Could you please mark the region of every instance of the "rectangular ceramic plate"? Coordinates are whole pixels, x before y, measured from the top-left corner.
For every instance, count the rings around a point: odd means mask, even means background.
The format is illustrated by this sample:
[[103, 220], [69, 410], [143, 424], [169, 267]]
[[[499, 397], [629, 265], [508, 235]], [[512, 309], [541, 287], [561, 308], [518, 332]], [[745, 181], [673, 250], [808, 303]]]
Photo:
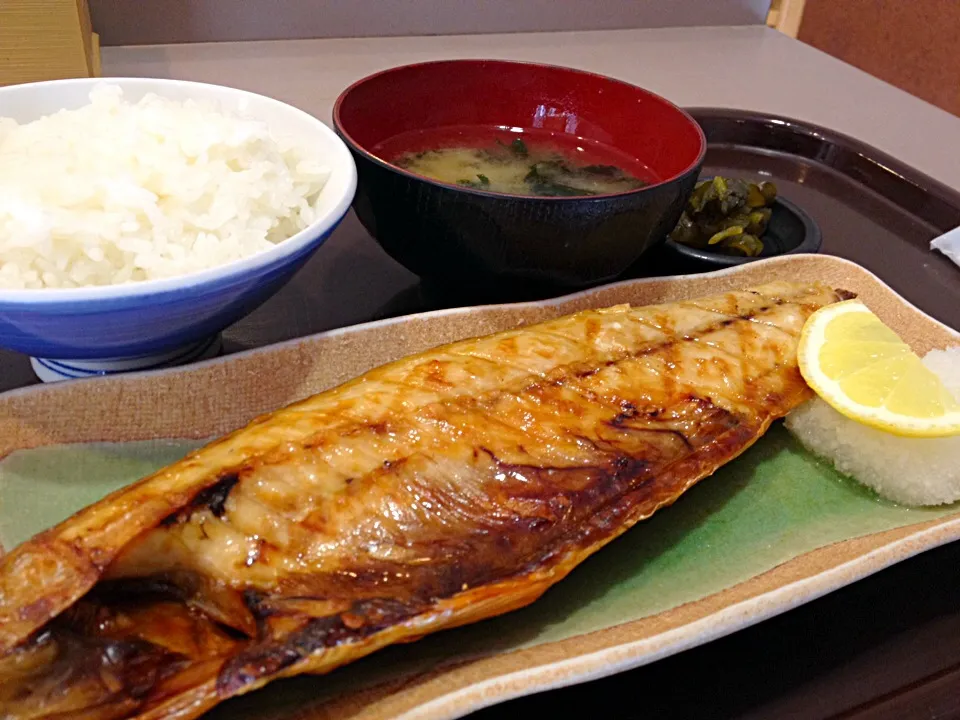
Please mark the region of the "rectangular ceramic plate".
[[[778, 424], [746, 454], [594, 556], [532, 606], [509, 615], [386, 650], [329, 675], [278, 682], [264, 690], [226, 703], [211, 714], [223, 718], [451, 718], [508, 698], [591, 679], [648, 663], [776, 615], [920, 552], [960, 537], [960, 506], [914, 511], [884, 502], [808, 455]], [[449, 310], [370, 323], [175, 370], [30, 388], [0, 395], [0, 538], [9, 547], [108, 491], [180, 456], [206, 438], [234, 429], [255, 416], [337, 384], [389, 360], [459, 338], [490, 333], [590, 307], [667, 302], [781, 279], [818, 280], [855, 292], [920, 352], [960, 344], [960, 335], [914, 308], [862, 267], [830, 256], [796, 256], [755, 263], [722, 273], [625, 282], [546, 302]]]

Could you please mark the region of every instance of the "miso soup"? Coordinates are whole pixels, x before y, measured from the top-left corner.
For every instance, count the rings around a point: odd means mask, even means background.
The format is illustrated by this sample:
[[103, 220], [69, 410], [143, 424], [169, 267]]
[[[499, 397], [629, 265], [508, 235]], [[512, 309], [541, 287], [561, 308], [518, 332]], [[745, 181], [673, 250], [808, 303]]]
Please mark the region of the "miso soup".
[[442, 182], [497, 193], [544, 197], [604, 195], [638, 189], [657, 180], [651, 170], [635, 158], [602, 144], [565, 134], [538, 130], [517, 132], [510, 128], [475, 126], [464, 126], [417, 131], [396, 136], [374, 148], [374, 153], [385, 160], [414, 173]]

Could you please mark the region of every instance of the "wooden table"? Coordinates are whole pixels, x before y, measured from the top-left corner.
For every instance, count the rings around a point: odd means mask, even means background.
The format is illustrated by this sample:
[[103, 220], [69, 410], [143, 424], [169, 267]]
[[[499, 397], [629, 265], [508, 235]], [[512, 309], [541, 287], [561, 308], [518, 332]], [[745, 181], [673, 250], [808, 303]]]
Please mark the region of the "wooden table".
[[[105, 75], [155, 76], [217, 82], [272, 95], [328, 120], [334, 97], [353, 80], [391, 65], [441, 57], [494, 57], [543, 61], [580, 67], [633, 81], [684, 105], [741, 107], [798, 117], [856, 136], [954, 187], [960, 187], [960, 120], [763, 26], [523, 35], [238, 43], [104, 49]], [[517, 701], [480, 712], [476, 717], [541, 717], [567, 709], [619, 718], [960, 718], [960, 546], [948, 546], [930, 552], [794, 611], [722, 640], [622, 675]], [[386, 256], [351, 216], [288, 287], [257, 311], [224, 333], [228, 353], [406, 311], [416, 306], [417, 279]], [[0, 351], [0, 391], [35, 382], [25, 357]]]

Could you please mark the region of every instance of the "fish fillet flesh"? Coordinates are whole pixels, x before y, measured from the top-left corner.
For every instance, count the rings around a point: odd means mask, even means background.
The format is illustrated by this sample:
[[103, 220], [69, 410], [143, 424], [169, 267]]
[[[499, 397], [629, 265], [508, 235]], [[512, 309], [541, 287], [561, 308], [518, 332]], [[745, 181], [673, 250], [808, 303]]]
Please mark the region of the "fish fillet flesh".
[[377, 368], [343, 385], [267, 415], [104, 499], [10, 551], [0, 562], [0, 718], [194, 718], [227, 698], [246, 693], [279, 678], [332, 670], [388, 645], [501, 614], [529, 604], [591, 554], [743, 452], [776, 420], [811, 395], [797, 368], [796, 352], [800, 330], [810, 313], [849, 295], [820, 284], [778, 283], [669, 305], [596, 309], [499, 334], [457, 342]]

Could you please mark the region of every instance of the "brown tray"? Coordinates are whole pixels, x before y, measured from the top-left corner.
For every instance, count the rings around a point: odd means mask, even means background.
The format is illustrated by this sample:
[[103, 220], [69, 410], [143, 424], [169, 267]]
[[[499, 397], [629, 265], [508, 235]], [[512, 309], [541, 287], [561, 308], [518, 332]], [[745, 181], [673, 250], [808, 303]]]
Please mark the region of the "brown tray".
[[[822, 252], [850, 259], [870, 269], [909, 301], [953, 328], [960, 328], [960, 270], [941, 254], [928, 250], [931, 238], [960, 224], [960, 194], [890, 156], [851, 137], [794, 119], [725, 109], [699, 108], [690, 110], [706, 131], [709, 147], [703, 174], [729, 174], [775, 180], [782, 195], [806, 210], [820, 226], [824, 237]], [[413, 276], [388, 257], [351, 216], [292, 282], [260, 309], [224, 333], [225, 352], [243, 350], [370, 320], [467, 303], [464, 299], [439, 296], [424, 289]], [[0, 392], [37, 382], [25, 356], [0, 349]], [[668, 272], [646, 257], [627, 278]]]
[[[598, 707], [611, 710], [614, 717], [713, 717], [727, 720], [769, 717], [848, 718], [956, 717], [960, 675], [960, 542], [921, 555], [757, 626], [643, 668], [589, 684], [537, 695], [475, 714], [476, 719], [546, 716], [558, 711], [595, 714]], [[912, 303], [954, 328], [960, 328], [960, 269], [927, 248], [931, 237], [960, 224], [960, 194], [857, 140], [796, 120], [727, 110], [696, 108], [693, 112], [708, 134], [710, 146], [704, 173], [733, 173], [775, 180], [784, 194], [811, 214], [824, 232], [823, 252], [847, 257], [872, 270]], [[390, 260], [351, 217], [292, 283], [255, 313], [224, 333], [227, 351], [244, 349], [370, 319], [424, 309], [424, 298], [415, 278]], [[0, 350], [0, 391], [35, 382], [26, 357]]]
[[703, 174], [732, 174], [758, 179], [773, 179], [782, 194], [808, 212], [819, 225], [823, 234], [822, 252], [853, 260], [878, 275], [903, 297], [951, 327], [960, 328], [960, 269], [940, 253], [929, 250], [930, 239], [960, 225], [960, 194], [898, 160], [855, 139], [818, 126], [783, 117], [724, 109], [696, 108], [690, 111], [705, 130], [709, 146]]

